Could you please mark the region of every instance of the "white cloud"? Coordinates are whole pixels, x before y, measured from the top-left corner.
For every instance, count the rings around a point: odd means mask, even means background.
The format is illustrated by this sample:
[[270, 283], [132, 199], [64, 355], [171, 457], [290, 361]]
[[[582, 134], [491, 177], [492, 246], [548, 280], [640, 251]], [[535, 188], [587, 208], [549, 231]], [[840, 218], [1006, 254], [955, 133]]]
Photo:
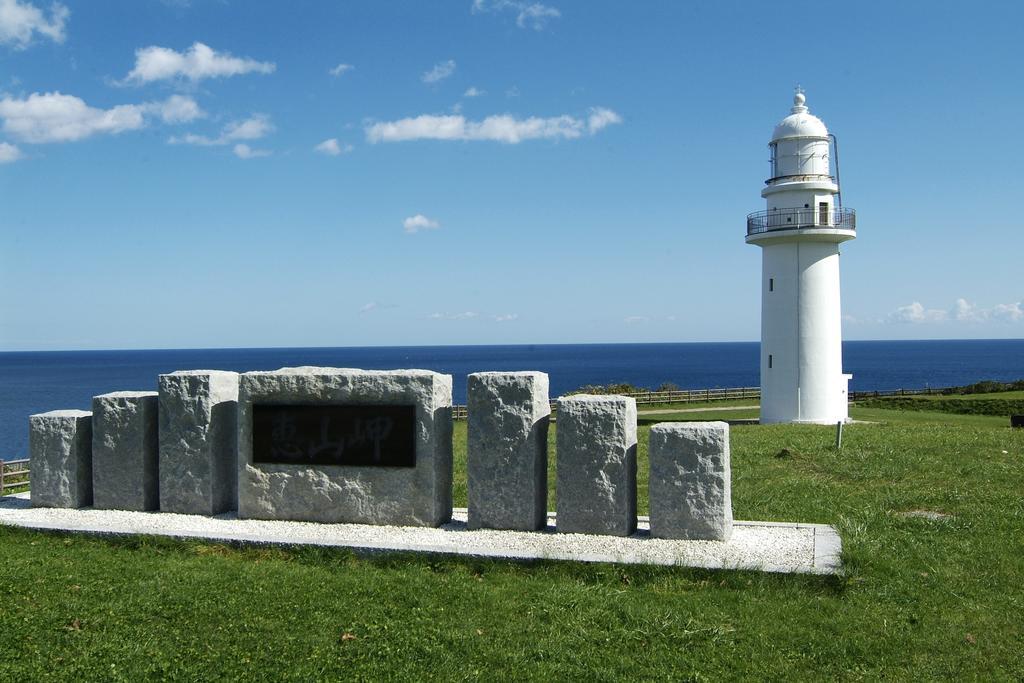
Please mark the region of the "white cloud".
[[456, 62], [453, 60], [449, 60], [436, 64], [431, 70], [422, 74], [421, 79], [424, 83], [430, 84], [438, 82], [451, 76], [456, 71]]
[[508, 11], [516, 14], [516, 23], [519, 28], [532, 28], [539, 31], [544, 29], [548, 20], [561, 17], [560, 11], [556, 8], [536, 2], [529, 2], [518, 0], [474, 0], [472, 7], [473, 12], [497, 12]]
[[101, 133], [115, 134], [144, 127], [147, 105], [120, 105], [104, 110], [91, 107], [78, 97], [54, 92], [50, 93], [34, 93], [25, 99], [13, 99], [7, 96], [0, 101], [0, 116], [3, 120], [3, 131], [25, 142], [34, 143], [64, 142], [80, 140]]
[[1015, 322], [1024, 320], [1024, 307], [1022, 307], [1023, 302], [1016, 302], [1008, 304], [999, 304], [992, 308], [990, 314], [993, 318], [1010, 322]]
[[622, 117], [615, 112], [609, 109], [601, 107], [593, 107], [590, 111], [587, 121], [588, 133], [593, 134], [601, 130], [609, 125], [622, 123]]
[[478, 122], [468, 121], [461, 115], [425, 115], [388, 122], [380, 122], [369, 125], [365, 130], [367, 139], [370, 143], [407, 141], [424, 139], [441, 140], [486, 140], [513, 144], [532, 139], [576, 139], [585, 134], [593, 134], [610, 124], [620, 122], [621, 118], [609, 109], [594, 109], [589, 119], [585, 120], [567, 115], [546, 118], [534, 117], [519, 119], [507, 114], [490, 116]]
[[953, 315], [956, 320], [961, 321], [973, 320], [977, 318], [977, 308], [962, 298], [959, 298], [955, 303], [953, 309]]
[[421, 214], [417, 214], [403, 220], [403, 226], [406, 233], [412, 234], [425, 229], [436, 229], [440, 227], [440, 223]]
[[628, 324], [634, 324], [645, 323], [649, 321], [649, 317], [645, 316], [634, 315], [624, 318], [624, 322]]
[[251, 148], [248, 144], [238, 143], [233, 148], [233, 152], [239, 159], [249, 159], [269, 156], [271, 152], [267, 150], [257, 149]]
[[215, 138], [190, 133], [180, 137], [171, 137], [168, 142], [172, 144], [188, 144], [200, 146], [221, 146], [244, 140], [249, 141], [263, 138], [275, 129], [268, 116], [264, 114], [256, 114], [247, 119], [232, 122], [224, 126], [219, 136]]
[[353, 65], [345, 63], [341, 63], [332, 68], [327, 72], [332, 76], [339, 77], [355, 68]]
[[365, 315], [372, 312], [399, 308], [398, 304], [388, 303], [381, 303], [374, 301], [366, 304], [359, 309], [359, 315]]
[[953, 309], [953, 316], [957, 321], [966, 322], [982, 322], [993, 320], [1008, 322], [1013, 322], [1024, 320], [1024, 309], [1022, 309], [1022, 302], [1018, 302], [1006, 304], [998, 304], [990, 308], [982, 308], [969, 302], [965, 299], [959, 298], [955, 303]]
[[1019, 301], [1005, 304], [997, 304], [988, 308], [981, 307], [962, 298], [958, 298], [949, 310], [937, 309], [927, 309], [918, 301], [898, 308], [887, 316], [884, 321], [891, 323], [926, 323], [947, 322], [969, 324], [992, 322], [1015, 322], [1024, 321], [1024, 302]]
[[24, 156], [23, 155], [17, 146], [4, 142], [0, 142], [0, 164], [11, 163], [20, 159]]
[[888, 322], [903, 323], [914, 323], [937, 322], [943, 321], [947, 319], [948, 315], [947, 311], [940, 309], [927, 309], [919, 302], [915, 301], [908, 305], [899, 307], [895, 311], [891, 312], [887, 318]]
[[215, 139], [204, 136], [191, 133], [187, 133], [181, 136], [173, 136], [168, 139], [168, 144], [187, 144], [201, 146], [210, 146], [222, 144], [226, 144]]
[[437, 312], [430, 314], [429, 318], [440, 320], [464, 320], [477, 318], [480, 314], [473, 311], [464, 311], [466, 312], [450, 313], [443, 313]]
[[219, 53], [203, 43], [197, 42], [184, 52], [178, 52], [170, 48], [151, 46], [136, 50], [136, 61], [135, 66], [122, 82], [140, 84], [154, 81], [181, 78], [197, 81], [207, 78], [226, 77], [250, 73], [270, 74], [275, 70], [276, 66], [273, 62], [261, 62], [248, 58], [237, 58], [225, 52]]
[[34, 34], [38, 34], [61, 44], [65, 39], [65, 24], [70, 14], [68, 8], [61, 3], [51, 4], [49, 20], [43, 12], [31, 3], [18, 0], [0, 0], [0, 44], [10, 45], [17, 49], [24, 49], [31, 44]]
[[331, 138], [323, 141], [314, 147], [315, 151], [331, 156], [336, 156], [353, 151], [353, 146], [349, 144], [341, 143], [335, 138]]
[[447, 320], [452, 321], [478, 319], [486, 319], [498, 323], [514, 321], [520, 317], [518, 313], [494, 314], [487, 314], [474, 311], [452, 312], [434, 312], [426, 317], [435, 320]]
[[468, 98], [473, 98], [482, 96], [486, 94], [486, 91], [475, 87], [470, 87], [464, 92], [463, 97]]
[[241, 121], [231, 123], [226, 126], [222, 135], [227, 140], [250, 140], [262, 138], [274, 130], [274, 126], [272, 125], [268, 116], [264, 114], [256, 114], [249, 118]]
[[519, 6], [519, 13], [516, 20], [517, 25], [521, 28], [525, 28], [528, 25], [535, 30], [540, 31], [545, 27], [548, 20], [554, 18], [559, 18], [561, 15], [558, 9], [538, 3], [532, 3], [524, 6], [522, 3], [517, 3]]
[[206, 116], [195, 100], [190, 97], [179, 95], [173, 95], [163, 102], [150, 104], [148, 109], [158, 114], [164, 123], [173, 124], [187, 123]]
[[3, 130], [22, 141], [34, 144], [77, 141], [97, 134], [113, 134], [144, 128], [147, 124], [146, 116], [153, 116], [168, 124], [184, 123], [206, 115], [192, 98], [174, 95], [163, 101], [118, 105], [106, 110], [88, 106], [82, 98], [57, 92], [47, 93], [34, 93], [23, 99], [3, 98], [0, 102], [0, 117], [3, 121]]

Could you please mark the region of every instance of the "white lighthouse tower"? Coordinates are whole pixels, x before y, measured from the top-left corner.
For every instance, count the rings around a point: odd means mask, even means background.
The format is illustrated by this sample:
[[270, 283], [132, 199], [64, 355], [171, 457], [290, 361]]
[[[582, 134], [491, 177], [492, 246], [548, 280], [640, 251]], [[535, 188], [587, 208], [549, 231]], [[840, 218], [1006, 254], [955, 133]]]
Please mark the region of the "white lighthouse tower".
[[794, 422], [829, 424], [848, 420], [847, 386], [851, 375], [843, 374], [842, 365], [839, 254], [839, 244], [855, 238], [855, 211], [842, 207], [838, 176], [830, 173], [830, 135], [823, 122], [809, 112], [803, 92], [798, 87], [791, 113], [776, 126], [769, 146], [771, 154], [771, 175], [761, 193], [766, 200], [768, 209], [748, 215], [746, 242], [762, 247], [761, 396], [761, 423]]

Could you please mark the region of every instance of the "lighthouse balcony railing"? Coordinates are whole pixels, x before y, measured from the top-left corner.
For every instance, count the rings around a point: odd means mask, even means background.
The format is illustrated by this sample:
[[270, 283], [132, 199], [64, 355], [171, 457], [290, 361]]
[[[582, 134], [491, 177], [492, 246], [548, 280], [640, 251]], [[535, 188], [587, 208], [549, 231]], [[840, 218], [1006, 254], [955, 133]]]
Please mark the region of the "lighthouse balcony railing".
[[826, 210], [807, 208], [779, 209], [755, 212], [747, 215], [747, 235], [783, 230], [816, 229], [828, 229], [856, 231], [856, 211], [849, 208], [838, 208]]
[[813, 174], [789, 174], [783, 175], [775, 176], [764, 181], [766, 185], [771, 185], [783, 183], [821, 181], [826, 180], [829, 182], [835, 182], [835, 177], [831, 175]]

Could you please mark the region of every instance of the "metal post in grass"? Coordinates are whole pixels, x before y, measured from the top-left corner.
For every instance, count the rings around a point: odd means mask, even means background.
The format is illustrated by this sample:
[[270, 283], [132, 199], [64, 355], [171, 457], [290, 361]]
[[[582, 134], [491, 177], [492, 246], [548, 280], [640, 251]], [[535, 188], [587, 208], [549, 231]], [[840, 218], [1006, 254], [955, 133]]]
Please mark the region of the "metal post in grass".
[[835, 446], [836, 450], [841, 450], [842, 446], [843, 421], [838, 421], [836, 427]]

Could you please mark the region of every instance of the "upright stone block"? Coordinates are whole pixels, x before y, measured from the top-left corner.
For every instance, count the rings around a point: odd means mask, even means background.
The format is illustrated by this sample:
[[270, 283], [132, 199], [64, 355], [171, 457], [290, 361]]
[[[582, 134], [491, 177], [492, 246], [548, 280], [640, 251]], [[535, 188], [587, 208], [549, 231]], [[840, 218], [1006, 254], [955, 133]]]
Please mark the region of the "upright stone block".
[[484, 372], [471, 374], [467, 377], [468, 411], [467, 445], [468, 505], [468, 526], [472, 529], [484, 528], [528, 531], [545, 528], [547, 518], [547, 441], [550, 412], [547, 374], [539, 372]]
[[158, 392], [123, 391], [100, 395], [93, 398], [93, 507], [99, 509], [115, 509], [137, 511], [157, 510], [159, 503], [158, 457]]
[[627, 536], [635, 532], [637, 524], [636, 481], [637, 416], [635, 399], [621, 396], [576, 395], [558, 398], [556, 419], [557, 475], [557, 532]]
[[237, 508], [237, 423], [238, 373], [210, 370], [195, 370], [159, 375], [159, 488], [160, 510], [168, 512], [213, 515]]
[[728, 424], [721, 422], [697, 423], [659, 423], [651, 427], [649, 445], [650, 475], [649, 484], [650, 529], [654, 538], [728, 541], [731, 536], [733, 524], [731, 501], [731, 478], [729, 432]]
[[[238, 513], [241, 518], [275, 519], [391, 525], [437, 526], [452, 519], [452, 461], [451, 376], [424, 370], [381, 371], [331, 368], [302, 367], [241, 374], [239, 387], [238, 484]], [[390, 447], [393, 438], [401, 442], [398, 449]]]
[[92, 466], [92, 413], [80, 410], [59, 410], [29, 416], [29, 430], [31, 506], [38, 507], [76, 508], [91, 505], [93, 501]]

